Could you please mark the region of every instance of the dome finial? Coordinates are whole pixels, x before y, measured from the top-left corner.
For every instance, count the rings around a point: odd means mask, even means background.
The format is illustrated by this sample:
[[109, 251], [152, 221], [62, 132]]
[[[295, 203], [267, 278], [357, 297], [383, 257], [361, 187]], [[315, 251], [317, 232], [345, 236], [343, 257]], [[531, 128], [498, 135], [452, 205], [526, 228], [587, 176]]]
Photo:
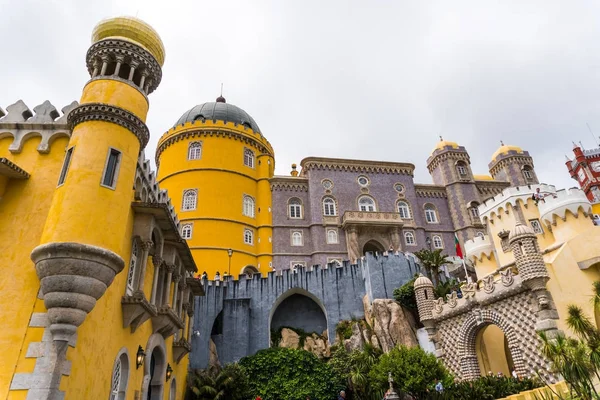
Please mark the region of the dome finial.
[[221, 103], [226, 103], [226, 99], [223, 96], [223, 83], [221, 83], [221, 90], [220, 95], [216, 100], [216, 102]]
[[443, 139], [442, 135], [439, 135], [440, 141], [443, 141]]
[[501, 146], [504, 146], [504, 144], [503, 140], [500, 140]]

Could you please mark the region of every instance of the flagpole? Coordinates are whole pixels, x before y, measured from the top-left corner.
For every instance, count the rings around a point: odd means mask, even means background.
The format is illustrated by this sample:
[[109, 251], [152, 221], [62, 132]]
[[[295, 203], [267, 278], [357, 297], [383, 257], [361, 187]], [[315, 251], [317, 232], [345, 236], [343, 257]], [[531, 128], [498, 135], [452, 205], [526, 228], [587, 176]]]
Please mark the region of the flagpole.
[[472, 281], [470, 275], [468, 273], [464, 259], [465, 258], [461, 258], [462, 264], [465, 272], [467, 283], [472, 283]]

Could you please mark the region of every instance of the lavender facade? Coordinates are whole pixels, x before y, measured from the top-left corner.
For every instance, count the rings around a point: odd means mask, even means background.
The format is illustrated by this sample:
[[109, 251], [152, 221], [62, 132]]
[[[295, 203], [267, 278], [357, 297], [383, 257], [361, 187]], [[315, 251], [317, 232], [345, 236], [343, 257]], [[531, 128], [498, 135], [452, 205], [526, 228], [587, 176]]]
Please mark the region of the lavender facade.
[[434, 184], [419, 184], [414, 182], [414, 165], [405, 163], [309, 157], [302, 160], [300, 173], [294, 165], [290, 176], [276, 176], [271, 179], [273, 224], [273, 267], [277, 270], [338, 263], [348, 260], [353, 263], [367, 252], [384, 252], [391, 248], [396, 251], [413, 252], [423, 248], [440, 249], [450, 255], [455, 255], [454, 236], [456, 232], [461, 243], [486, 231], [477, 214], [477, 207], [483, 200], [500, 192], [506, 187], [525, 182], [531, 184], [537, 183], [532, 160], [528, 153], [514, 146], [502, 146], [492, 158], [489, 175], [475, 175], [471, 172], [469, 155], [465, 148], [452, 142], [440, 141], [426, 162]]

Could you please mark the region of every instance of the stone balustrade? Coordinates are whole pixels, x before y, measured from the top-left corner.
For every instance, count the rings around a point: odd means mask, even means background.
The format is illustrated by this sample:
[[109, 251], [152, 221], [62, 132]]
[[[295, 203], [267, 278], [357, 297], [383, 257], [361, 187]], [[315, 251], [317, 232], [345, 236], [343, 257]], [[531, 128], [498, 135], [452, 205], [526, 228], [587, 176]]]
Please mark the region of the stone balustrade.
[[382, 212], [360, 211], [346, 211], [342, 218], [342, 227], [349, 225], [384, 225], [401, 226], [403, 223], [399, 213], [393, 212]]

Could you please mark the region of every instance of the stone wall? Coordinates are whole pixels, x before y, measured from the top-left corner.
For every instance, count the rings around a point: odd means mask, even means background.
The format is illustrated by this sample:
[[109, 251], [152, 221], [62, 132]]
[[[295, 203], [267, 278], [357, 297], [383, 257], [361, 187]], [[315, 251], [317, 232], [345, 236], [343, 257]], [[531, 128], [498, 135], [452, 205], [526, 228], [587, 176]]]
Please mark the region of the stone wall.
[[[327, 333], [330, 343], [335, 336], [335, 329], [339, 321], [365, 318], [363, 298], [366, 294], [369, 299], [392, 299], [393, 290], [410, 280], [419, 269], [412, 259], [408, 259], [401, 253], [391, 255], [375, 257], [370, 254], [358, 265], [346, 264], [338, 268], [333, 267], [325, 268], [316, 265], [312, 270], [301, 268], [296, 274], [287, 269], [278, 273], [271, 272], [265, 279], [256, 274], [252, 279], [242, 274], [236, 282], [230, 276], [224, 281], [204, 281], [205, 296], [196, 298], [194, 322], [197, 332], [192, 337], [191, 368], [206, 368], [209, 362], [211, 333], [216, 333], [212, 337], [221, 363], [226, 364], [270, 346], [270, 333], [272, 326], [272, 319], [279, 305], [294, 295], [304, 296], [312, 301], [322, 310], [326, 320]], [[213, 332], [213, 326], [217, 317], [223, 321], [221, 328]], [[286, 320], [293, 321], [295, 310], [289, 309]], [[305, 315], [306, 308], [297, 310]]]

